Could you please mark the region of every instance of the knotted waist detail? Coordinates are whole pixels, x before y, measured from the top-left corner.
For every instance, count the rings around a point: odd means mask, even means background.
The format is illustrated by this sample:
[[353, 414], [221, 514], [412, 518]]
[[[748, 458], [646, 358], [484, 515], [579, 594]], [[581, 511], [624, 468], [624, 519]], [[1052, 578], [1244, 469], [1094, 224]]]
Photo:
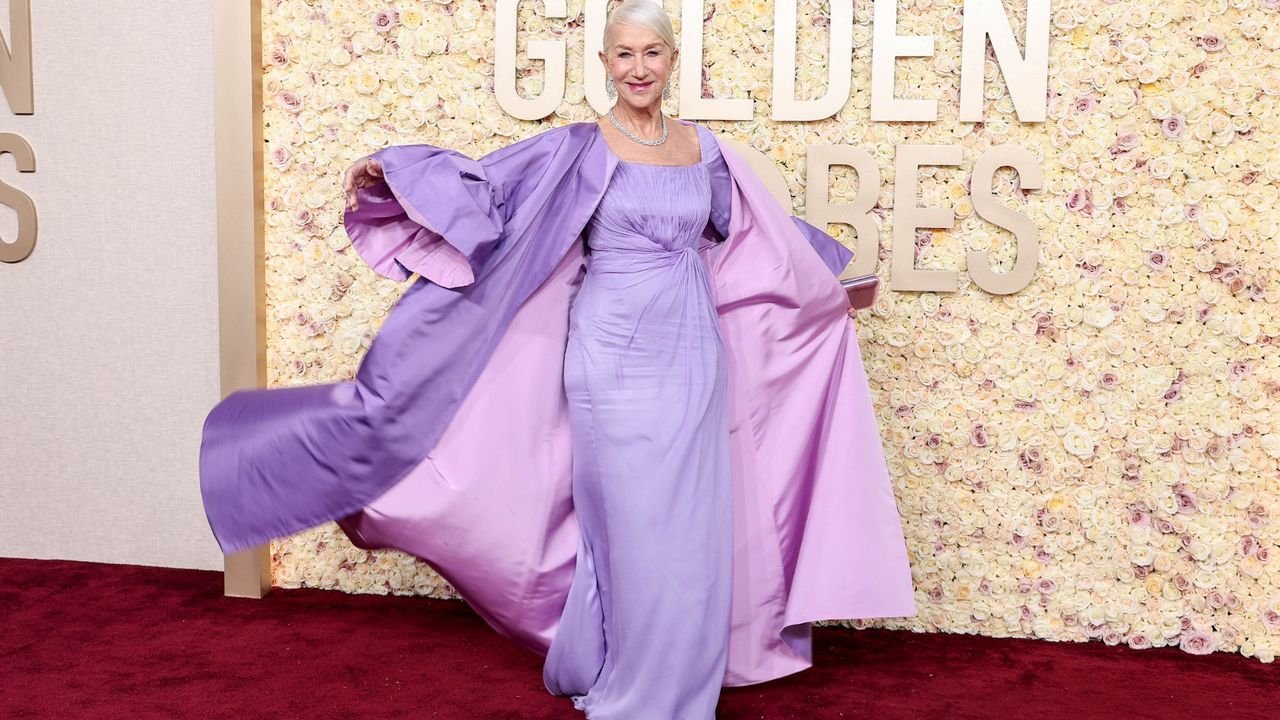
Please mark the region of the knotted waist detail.
[[592, 248], [588, 258], [588, 272], [632, 272], [649, 269], [668, 268], [678, 263], [690, 261], [705, 269], [705, 263], [702, 262], [697, 248], [693, 246], [669, 249], [656, 245], [643, 248]]

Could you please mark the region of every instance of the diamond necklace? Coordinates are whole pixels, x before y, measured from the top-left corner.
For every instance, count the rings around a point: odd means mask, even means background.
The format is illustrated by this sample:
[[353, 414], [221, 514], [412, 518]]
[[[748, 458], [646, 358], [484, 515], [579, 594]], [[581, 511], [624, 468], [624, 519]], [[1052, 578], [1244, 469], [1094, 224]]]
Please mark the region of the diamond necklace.
[[660, 137], [654, 140], [649, 140], [638, 137], [623, 126], [615, 116], [612, 107], [608, 112], [608, 116], [614, 126], [630, 139], [640, 144], [651, 146], [655, 146], [663, 144], [668, 136], [668, 128], [664, 115], [660, 113], [661, 126], [662, 130]]

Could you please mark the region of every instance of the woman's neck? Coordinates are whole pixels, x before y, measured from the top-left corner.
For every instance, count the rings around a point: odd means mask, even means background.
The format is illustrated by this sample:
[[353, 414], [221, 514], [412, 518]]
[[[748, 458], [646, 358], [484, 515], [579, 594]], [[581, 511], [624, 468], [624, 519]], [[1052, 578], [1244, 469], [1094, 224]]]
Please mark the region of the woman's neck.
[[615, 117], [622, 123], [641, 136], [655, 136], [661, 134], [662, 120], [661, 106], [657, 104], [647, 108], [637, 109], [619, 103], [614, 106], [612, 111]]

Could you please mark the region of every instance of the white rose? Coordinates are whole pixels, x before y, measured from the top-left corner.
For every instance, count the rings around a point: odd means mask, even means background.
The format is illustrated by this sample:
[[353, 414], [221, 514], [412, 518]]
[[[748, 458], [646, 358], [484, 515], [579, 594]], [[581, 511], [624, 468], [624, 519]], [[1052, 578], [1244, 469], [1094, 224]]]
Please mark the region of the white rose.
[[1063, 438], [1063, 446], [1070, 454], [1083, 458], [1093, 457], [1094, 452], [1094, 439], [1088, 431], [1080, 427], [1072, 425], [1068, 429]]

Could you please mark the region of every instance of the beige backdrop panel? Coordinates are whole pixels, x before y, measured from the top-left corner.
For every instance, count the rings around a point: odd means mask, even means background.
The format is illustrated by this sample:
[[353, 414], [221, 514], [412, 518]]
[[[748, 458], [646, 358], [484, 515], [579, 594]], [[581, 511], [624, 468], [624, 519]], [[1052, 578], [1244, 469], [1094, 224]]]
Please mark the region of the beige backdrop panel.
[[[0, 556], [71, 559], [180, 567], [221, 568], [222, 559], [202, 513], [197, 476], [199, 435], [204, 416], [218, 398], [217, 294], [213, 154], [212, 16], [210, 3], [63, 0], [33, 3], [35, 115], [15, 117], [0, 100], [0, 132], [18, 132], [36, 151], [37, 173], [18, 175], [11, 156], [0, 159], [0, 178], [33, 197], [39, 212], [40, 236], [32, 255], [21, 263], [0, 266]], [[17, 221], [11, 209], [0, 207], [0, 236], [15, 238]], [[0, 0], [0, 25], [9, 38], [9, 1]]]

